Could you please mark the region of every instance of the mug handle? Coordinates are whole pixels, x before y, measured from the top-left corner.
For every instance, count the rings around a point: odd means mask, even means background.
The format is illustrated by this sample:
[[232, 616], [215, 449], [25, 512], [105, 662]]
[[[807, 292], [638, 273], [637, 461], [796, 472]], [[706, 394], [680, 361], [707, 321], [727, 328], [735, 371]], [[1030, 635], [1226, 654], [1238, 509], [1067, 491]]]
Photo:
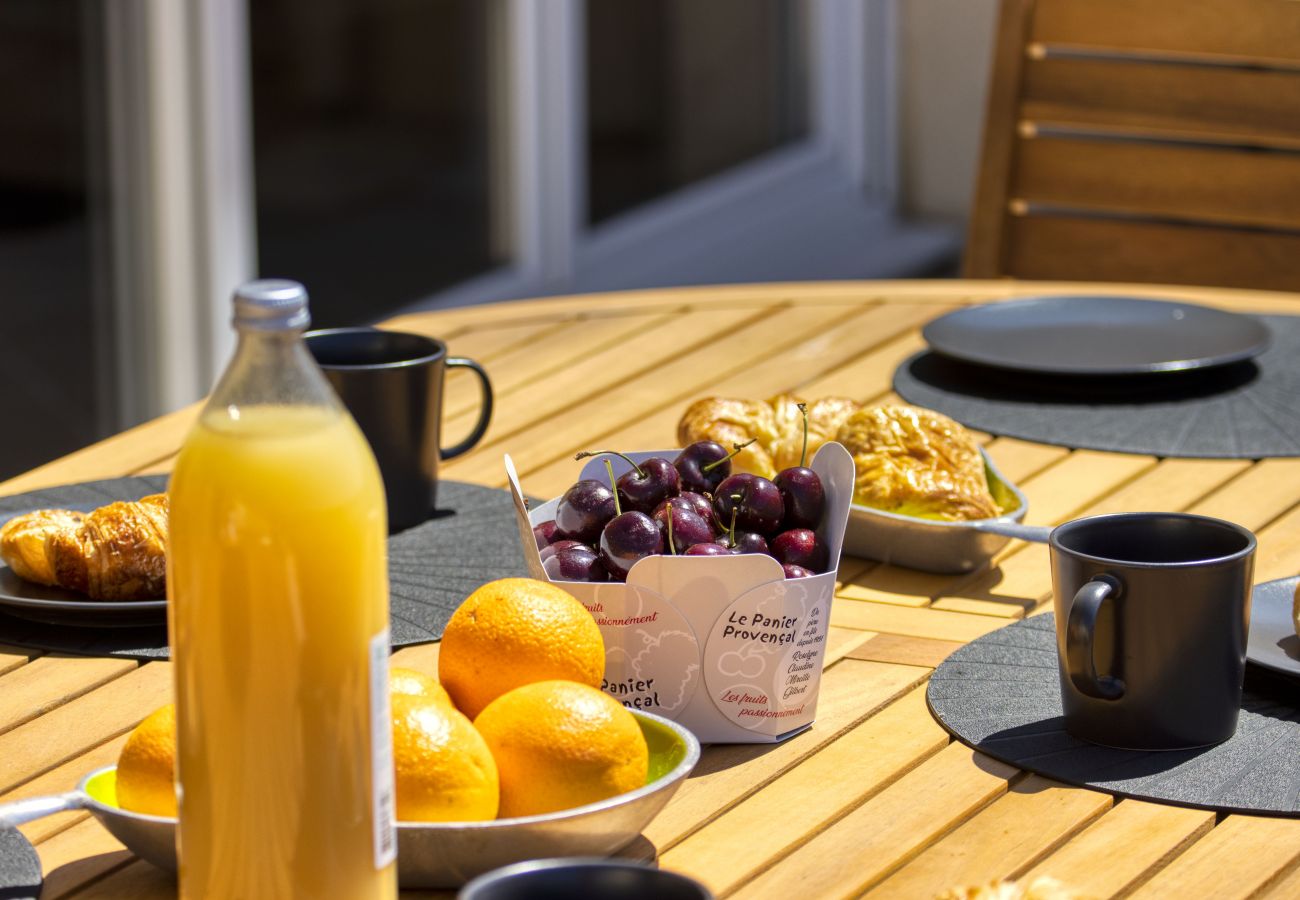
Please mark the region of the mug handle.
[[1122, 586], [1114, 576], [1098, 575], [1078, 589], [1070, 606], [1065, 634], [1066, 668], [1073, 686], [1087, 696], [1104, 700], [1118, 700], [1125, 694], [1125, 684], [1120, 678], [1098, 674], [1095, 667], [1093, 642], [1098, 614], [1103, 601], [1117, 598]]
[[469, 436], [459, 443], [448, 449], [440, 449], [440, 456], [444, 461], [458, 456], [468, 451], [481, 440], [489, 425], [493, 407], [493, 390], [487, 374], [481, 365], [471, 359], [458, 357], [448, 357], [445, 364], [448, 367], [465, 367], [475, 373], [479, 379], [481, 388], [482, 406], [479, 418]]

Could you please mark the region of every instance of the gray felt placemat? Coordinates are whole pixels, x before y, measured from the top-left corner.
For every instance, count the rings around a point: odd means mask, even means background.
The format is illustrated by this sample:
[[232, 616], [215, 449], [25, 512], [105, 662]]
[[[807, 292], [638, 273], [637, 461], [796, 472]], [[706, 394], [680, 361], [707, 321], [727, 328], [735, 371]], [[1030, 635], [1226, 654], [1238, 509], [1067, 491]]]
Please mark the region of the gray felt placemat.
[[959, 362], [928, 351], [913, 355], [895, 371], [893, 389], [909, 402], [941, 412], [970, 427], [996, 434], [1061, 446], [1161, 456], [1212, 458], [1259, 458], [1300, 456], [1300, 316], [1260, 316], [1274, 334], [1272, 346], [1254, 361], [1203, 370], [1118, 377], [1029, 375]]
[[[449, 617], [468, 594], [481, 585], [496, 578], [528, 575], [521, 548], [512, 499], [508, 491], [451, 481], [440, 481], [438, 491], [439, 510], [429, 521], [388, 538], [391, 644], [396, 647], [438, 640]], [[166, 659], [168, 655], [165, 615], [160, 615], [156, 624], [136, 627], [85, 627], [37, 622], [4, 613], [0, 605], [0, 642], [35, 649], [90, 655], [146, 659]], [[133, 499], [165, 489], [165, 475], [107, 480], [69, 485], [0, 498], [0, 520], [12, 512], [59, 506], [89, 507], [123, 499]]]
[[942, 725], [963, 742], [994, 758], [1063, 782], [1130, 797], [1222, 811], [1300, 817], [1300, 708], [1293, 703], [1295, 696], [1262, 685], [1245, 690], [1237, 731], [1230, 740], [1214, 747], [1183, 751], [1145, 752], [1107, 748], [1081, 741], [1064, 732], [1053, 616], [1048, 614], [1029, 618], [982, 637], [953, 653], [932, 675], [926, 695], [931, 710]]
[[30, 843], [16, 828], [0, 829], [0, 898], [7, 900], [34, 900], [41, 894], [43, 879], [39, 857]]

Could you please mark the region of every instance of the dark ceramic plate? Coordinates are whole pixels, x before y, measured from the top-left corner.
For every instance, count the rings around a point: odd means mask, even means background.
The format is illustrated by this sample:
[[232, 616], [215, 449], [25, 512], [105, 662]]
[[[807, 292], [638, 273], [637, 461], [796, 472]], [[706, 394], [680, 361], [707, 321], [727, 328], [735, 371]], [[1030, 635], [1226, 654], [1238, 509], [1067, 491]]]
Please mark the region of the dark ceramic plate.
[[[9, 615], [44, 623], [100, 627], [123, 627], [166, 623], [166, 599], [124, 602], [94, 601], [79, 593], [29, 582], [16, 574], [0, 561], [0, 611]], [[52, 502], [30, 508], [0, 512], [0, 525], [15, 516], [40, 508], [58, 507], [88, 512], [114, 499], [138, 500], [142, 493], [94, 502]], [[57, 493], [60, 489], [53, 489], [44, 493]], [[65, 488], [70, 490], [78, 486], [72, 485]]]
[[1291, 577], [1256, 585], [1252, 595], [1251, 621], [1248, 641], [1247, 658], [1253, 664], [1290, 676], [1300, 676], [1300, 638], [1296, 633], [1292, 617], [1293, 599], [1299, 577]]
[[1115, 296], [1046, 296], [961, 309], [932, 321], [923, 328], [923, 335], [933, 351], [968, 362], [1012, 370], [1061, 375], [1132, 375], [1206, 368], [1251, 359], [1266, 350], [1272, 337], [1267, 326], [1254, 317], [1186, 303]]

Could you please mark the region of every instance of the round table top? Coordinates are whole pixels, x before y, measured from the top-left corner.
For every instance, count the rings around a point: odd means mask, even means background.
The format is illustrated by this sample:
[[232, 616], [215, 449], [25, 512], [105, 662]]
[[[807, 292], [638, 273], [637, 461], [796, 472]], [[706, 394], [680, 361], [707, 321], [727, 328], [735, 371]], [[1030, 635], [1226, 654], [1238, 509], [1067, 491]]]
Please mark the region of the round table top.
[[[721, 895], [930, 897], [956, 884], [1047, 874], [1090, 896], [1300, 896], [1300, 821], [1214, 814], [1107, 796], [1028, 775], [951, 741], [925, 708], [926, 677], [953, 649], [994, 629], [1051, 607], [1047, 548], [1014, 540], [996, 557], [993, 568], [963, 576], [931, 575], [848, 558], [841, 567], [815, 726], [781, 745], [709, 746], [696, 773], [626, 854], [695, 876]], [[576, 450], [671, 447], [680, 412], [698, 396], [847, 395], [862, 401], [888, 401], [894, 367], [922, 347], [921, 326], [960, 306], [1039, 294], [1108, 293], [1179, 298], [1240, 311], [1300, 311], [1300, 295], [1182, 287], [938, 280], [721, 286], [549, 298], [403, 315], [384, 324], [445, 339], [453, 354], [477, 359], [490, 373], [497, 392], [497, 413], [481, 445], [443, 467], [444, 478], [503, 485], [502, 452], [511, 453], [528, 493], [554, 497], [573, 480]], [[1029, 497], [1029, 524], [1048, 525], [1088, 513], [1158, 508], [1220, 515], [1257, 531], [1257, 582], [1300, 571], [1300, 459], [1246, 460], [1166, 459], [1061, 448], [980, 433], [989, 456]], [[128, 730], [171, 695], [169, 663], [52, 656], [0, 644], [0, 802], [68, 790], [89, 770], [114, 762]], [[46, 895], [173, 897], [174, 880], [128, 853], [85, 813], [69, 813], [25, 825], [47, 871]], [[197, 410], [190, 406], [4, 482], [0, 495], [82, 480], [167, 471]], [[447, 377], [443, 442], [455, 441], [473, 425], [478, 386], [455, 371]], [[394, 663], [436, 672], [436, 643], [399, 650]]]

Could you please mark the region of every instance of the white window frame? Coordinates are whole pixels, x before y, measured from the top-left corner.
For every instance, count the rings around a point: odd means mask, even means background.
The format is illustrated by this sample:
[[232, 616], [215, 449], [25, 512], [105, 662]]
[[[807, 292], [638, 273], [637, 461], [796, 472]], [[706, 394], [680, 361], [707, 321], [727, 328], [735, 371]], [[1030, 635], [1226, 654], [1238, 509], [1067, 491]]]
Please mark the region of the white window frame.
[[[913, 227], [898, 220], [897, 0], [807, 0], [811, 103], [809, 136], [588, 228], [585, 222], [584, 0], [483, 0], [489, 2], [492, 242], [503, 265], [411, 304], [412, 310], [558, 293], [721, 281], [897, 276], [937, 262], [956, 247], [952, 230]], [[121, 82], [114, 94], [129, 114], [115, 111], [115, 184], [140, 212], [118, 223], [118, 295], [143, 299], [142, 312], [122, 318], [124, 411], [130, 421], [173, 409], [206, 392], [230, 353], [229, 292], [257, 271], [247, 5], [239, 0], [135, 0], [118, 28], [135, 39], [110, 40], [110, 80]], [[143, 66], [128, 50], [146, 47]]]
[[[510, 151], [495, 180], [512, 184], [508, 239], [510, 263], [411, 305], [413, 310], [557, 293], [710, 282], [804, 278], [897, 276], [935, 264], [954, 250], [955, 238], [948, 229], [907, 226], [896, 216], [899, 190], [897, 87], [898, 30], [896, 0], [804, 0], [809, 21], [811, 117], [809, 136], [587, 229], [585, 222], [584, 0], [498, 0], [505, 59], [510, 61], [506, 135], [496, 136]], [[812, 257], [790, 234], [814, 235], [810, 243], [826, 251]]]

